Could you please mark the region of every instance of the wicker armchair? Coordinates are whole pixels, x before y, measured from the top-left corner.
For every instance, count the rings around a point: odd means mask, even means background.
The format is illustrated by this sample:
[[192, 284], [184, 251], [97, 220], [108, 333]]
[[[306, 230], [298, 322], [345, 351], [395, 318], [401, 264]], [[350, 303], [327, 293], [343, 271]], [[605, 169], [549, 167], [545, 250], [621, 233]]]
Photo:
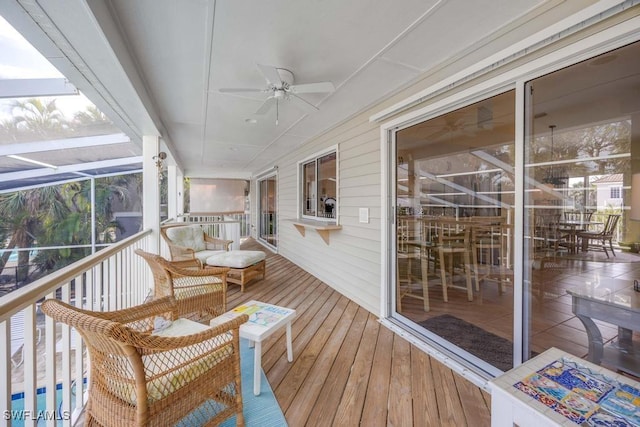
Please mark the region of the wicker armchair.
[[212, 237], [206, 234], [200, 225], [195, 224], [190, 225], [183, 225], [177, 226], [173, 225], [161, 227], [159, 232], [169, 247], [172, 261], [196, 259], [203, 265], [208, 257], [229, 250], [233, 241], [220, 239]]
[[[152, 272], [154, 281], [153, 299], [169, 296], [174, 297], [184, 303], [191, 300], [196, 305], [190, 308], [184, 307], [187, 312], [196, 313], [200, 310], [198, 321], [207, 321], [226, 312], [227, 274], [231, 270], [227, 267], [213, 267], [201, 268], [199, 261], [194, 259], [182, 261], [169, 261], [160, 256], [137, 249], [135, 253], [145, 259]], [[208, 306], [204, 307], [196, 300], [189, 299], [189, 297], [206, 294], [212, 302]]]
[[[183, 418], [190, 425], [215, 425], [235, 414], [237, 425], [244, 425], [239, 354], [239, 328], [248, 318], [244, 315], [214, 327], [210, 327], [178, 317], [183, 313], [181, 303], [170, 297], [166, 297], [127, 309], [109, 312], [95, 312], [83, 310], [53, 299], [46, 300], [41, 307], [44, 313], [56, 320], [76, 328], [87, 345], [90, 359], [90, 380], [87, 406], [85, 413], [87, 426], [161, 426], [174, 425]], [[206, 304], [207, 299], [201, 295], [194, 298]], [[158, 324], [162, 324], [167, 328], [158, 331]]]

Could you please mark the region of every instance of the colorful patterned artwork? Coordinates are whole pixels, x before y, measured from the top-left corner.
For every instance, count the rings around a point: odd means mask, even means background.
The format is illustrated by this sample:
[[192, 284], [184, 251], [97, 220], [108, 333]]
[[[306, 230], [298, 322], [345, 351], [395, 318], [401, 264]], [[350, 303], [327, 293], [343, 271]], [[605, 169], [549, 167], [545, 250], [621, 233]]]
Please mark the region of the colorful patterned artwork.
[[619, 382], [568, 359], [563, 357], [548, 365], [518, 382], [514, 386], [578, 425], [593, 426], [633, 426], [640, 427], [640, 389]]

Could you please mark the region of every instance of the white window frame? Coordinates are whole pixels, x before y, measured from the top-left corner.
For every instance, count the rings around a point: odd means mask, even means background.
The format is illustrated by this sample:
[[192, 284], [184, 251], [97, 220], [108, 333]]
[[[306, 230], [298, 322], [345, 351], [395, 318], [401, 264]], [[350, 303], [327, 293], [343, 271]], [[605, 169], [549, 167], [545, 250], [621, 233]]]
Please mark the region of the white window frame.
[[610, 199], [622, 199], [622, 186], [616, 186], [611, 186], [609, 189], [610, 194]]
[[[340, 192], [339, 185], [339, 154], [338, 145], [334, 145], [332, 146], [317, 152], [297, 162], [297, 199], [298, 219], [321, 221], [332, 223], [339, 224], [339, 196]], [[318, 209], [316, 206], [316, 215], [304, 215], [304, 181], [303, 166], [313, 161], [316, 161], [316, 200], [317, 198], [318, 173], [317, 162], [320, 158], [333, 153], [335, 153], [336, 159], [336, 195], [335, 218], [329, 218], [318, 216]]]
[[278, 190], [279, 191], [278, 167], [274, 166], [256, 175], [254, 180], [255, 184], [255, 215], [253, 215], [255, 218], [254, 228], [255, 232], [255, 239], [262, 244], [270, 248], [273, 252], [278, 253], [278, 246], [274, 246], [265, 241], [260, 238], [260, 214], [261, 192], [260, 183], [264, 180], [275, 176], [276, 184], [276, 198], [275, 207], [278, 220], [276, 222], [276, 229], [279, 230], [279, 216], [280, 211]]

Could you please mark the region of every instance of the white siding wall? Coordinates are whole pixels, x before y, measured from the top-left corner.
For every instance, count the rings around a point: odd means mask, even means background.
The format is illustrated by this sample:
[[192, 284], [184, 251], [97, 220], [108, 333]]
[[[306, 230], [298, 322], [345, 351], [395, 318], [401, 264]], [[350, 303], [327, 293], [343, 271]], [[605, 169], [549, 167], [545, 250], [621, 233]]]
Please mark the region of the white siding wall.
[[[380, 288], [380, 158], [378, 127], [368, 122], [368, 116], [361, 116], [356, 120], [319, 138], [278, 162], [279, 253], [289, 259], [372, 312], [378, 312]], [[307, 229], [304, 238], [289, 221], [298, 217], [298, 162], [303, 159], [327, 148], [338, 145], [338, 215], [343, 229], [331, 232], [329, 246], [324, 242], [315, 230]], [[368, 224], [359, 224], [358, 213], [362, 206], [370, 209], [370, 220]]]

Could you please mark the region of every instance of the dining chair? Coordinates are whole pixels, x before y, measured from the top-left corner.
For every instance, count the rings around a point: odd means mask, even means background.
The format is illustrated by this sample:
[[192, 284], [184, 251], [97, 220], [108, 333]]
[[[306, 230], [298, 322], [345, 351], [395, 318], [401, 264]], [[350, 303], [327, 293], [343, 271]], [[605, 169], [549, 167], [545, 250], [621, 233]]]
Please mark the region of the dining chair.
[[578, 237], [581, 241], [582, 250], [586, 252], [589, 250], [603, 250], [608, 259], [609, 255], [607, 249], [607, 243], [610, 250], [614, 257], [616, 256], [612, 243], [613, 238], [616, 230], [617, 224], [621, 216], [622, 215], [617, 214], [608, 215], [603, 228], [601, 231], [587, 231], [578, 233]]
[[448, 288], [453, 286], [456, 270], [465, 277], [468, 302], [473, 300], [472, 274], [475, 275], [476, 285], [479, 281], [472, 265], [472, 254], [473, 250], [471, 242], [471, 224], [452, 220], [444, 220], [437, 223], [437, 243], [433, 249], [438, 257], [444, 302], [448, 302]]
[[510, 256], [507, 241], [509, 237], [508, 226], [502, 222], [491, 223], [479, 221], [472, 225], [472, 231], [471, 238], [473, 249], [473, 264], [476, 277], [476, 290], [479, 291], [479, 283], [483, 281], [492, 281], [498, 283], [498, 291], [501, 296], [505, 290], [505, 286], [512, 278], [507, 269], [508, 257]]
[[415, 268], [414, 261], [420, 259], [421, 249], [421, 238], [419, 230], [419, 225], [416, 221], [407, 219], [401, 219], [398, 221], [397, 234], [397, 254], [396, 277], [396, 303], [398, 312], [402, 312], [402, 298], [407, 297], [422, 300], [424, 311], [429, 311], [429, 302], [428, 289], [426, 285], [425, 278], [414, 273]]

